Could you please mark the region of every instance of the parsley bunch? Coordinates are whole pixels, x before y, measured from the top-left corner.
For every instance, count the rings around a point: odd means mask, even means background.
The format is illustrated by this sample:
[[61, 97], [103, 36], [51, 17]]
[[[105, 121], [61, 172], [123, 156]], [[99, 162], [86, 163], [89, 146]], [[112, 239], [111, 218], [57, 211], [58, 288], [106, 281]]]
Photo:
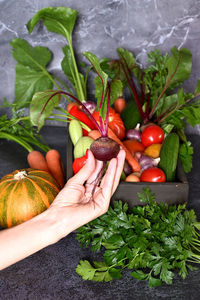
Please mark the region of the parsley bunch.
[[76, 272], [85, 280], [100, 281], [108, 281], [121, 278], [123, 269], [127, 268], [132, 270], [131, 276], [140, 280], [147, 280], [150, 287], [160, 286], [164, 281], [167, 284], [172, 284], [174, 274], [177, 270], [180, 276], [185, 279], [188, 273], [188, 268], [192, 270], [195, 268], [190, 263], [200, 263], [200, 243], [198, 229], [200, 229], [200, 225], [197, 221], [194, 210], [187, 210], [186, 205], [170, 206], [162, 204], [157, 204], [154, 197], [149, 188], [145, 188], [142, 193], [138, 193], [139, 199], [147, 205], [134, 207], [129, 211], [128, 206], [120, 201], [114, 202], [114, 206], [109, 208], [108, 212], [104, 215], [80, 228], [77, 234], [77, 238], [81, 245], [87, 247], [91, 245], [92, 251], [98, 251], [103, 247], [105, 251], [103, 256], [104, 261], [100, 262], [94, 261], [92, 265], [88, 260], [81, 260], [76, 268]]

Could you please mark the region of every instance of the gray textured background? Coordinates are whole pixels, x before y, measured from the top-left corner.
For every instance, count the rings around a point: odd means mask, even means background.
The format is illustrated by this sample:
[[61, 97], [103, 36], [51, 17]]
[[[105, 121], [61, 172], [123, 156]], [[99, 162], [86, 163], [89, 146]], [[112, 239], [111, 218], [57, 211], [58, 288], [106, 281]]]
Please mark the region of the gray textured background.
[[[17, 37], [26, 39], [32, 46], [39, 45], [46, 46], [55, 54], [52, 62], [49, 66], [49, 71], [63, 76], [60, 66], [63, 55], [62, 48], [65, 42], [62, 36], [47, 32], [43, 26], [38, 26], [30, 36], [25, 25], [32, 16], [40, 9], [49, 6], [67, 6], [78, 10], [79, 14], [75, 29], [73, 36], [73, 41], [77, 57], [80, 62], [83, 58], [81, 54], [84, 51], [91, 51], [99, 57], [117, 57], [116, 50], [117, 47], [123, 47], [133, 51], [137, 59], [141, 64], [145, 65], [147, 58], [147, 53], [156, 48], [160, 49], [163, 52], [169, 52], [174, 45], [178, 47], [186, 47], [191, 50], [193, 57], [193, 67], [191, 77], [184, 85], [188, 92], [193, 90], [200, 75], [200, 7], [200, 0], [91, 0], [76, 0], [72, 1], [66, 0], [0, 0], [0, 81], [1, 85], [0, 92], [0, 104], [4, 97], [9, 101], [14, 101], [15, 62], [10, 53], [10, 47], [9, 43], [13, 38]], [[187, 125], [187, 133], [199, 132], [199, 125], [194, 129]]]

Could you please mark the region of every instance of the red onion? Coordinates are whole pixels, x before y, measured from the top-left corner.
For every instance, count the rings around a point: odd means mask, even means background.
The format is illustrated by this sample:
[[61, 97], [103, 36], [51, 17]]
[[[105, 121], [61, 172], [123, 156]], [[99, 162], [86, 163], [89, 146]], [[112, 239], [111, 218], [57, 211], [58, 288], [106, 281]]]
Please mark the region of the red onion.
[[133, 129], [130, 129], [126, 131], [126, 138], [132, 140], [136, 140], [141, 141], [141, 133], [139, 127], [140, 129], [140, 124], [136, 124], [138, 125]]
[[141, 154], [140, 158], [138, 159], [139, 165], [140, 163], [141, 171], [142, 171], [149, 168], [157, 166], [160, 160], [160, 158], [157, 158], [155, 159], [151, 157]]
[[82, 111], [84, 111], [85, 113], [84, 106], [90, 111], [91, 114], [95, 111], [96, 107], [96, 103], [93, 101], [83, 101], [84, 107], [83, 105], [82, 107]]
[[127, 130], [126, 134], [126, 138], [132, 140], [136, 140], [141, 141], [141, 135], [140, 131], [139, 131], [135, 129], [130, 129], [128, 130]]

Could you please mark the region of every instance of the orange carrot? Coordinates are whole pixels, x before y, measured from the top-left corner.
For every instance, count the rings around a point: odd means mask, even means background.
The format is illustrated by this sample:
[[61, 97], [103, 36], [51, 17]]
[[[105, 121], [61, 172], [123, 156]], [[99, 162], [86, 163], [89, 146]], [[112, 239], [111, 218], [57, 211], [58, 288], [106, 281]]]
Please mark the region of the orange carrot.
[[30, 167], [31, 168], [41, 170], [48, 172], [49, 172], [48, 166], [45, 158], [41, 152], [39, 151], [33, 150], [35, 151], [30, 152], [27, 157], [27, 161]]
[[59, 150], [51, 149], [46, 154], [46, 160], [49, 170], [51, 174], [55, 179], [57, 181], [61, 188], [63, 188], [64, 184], [64, 178], [63, 165], [61, 157], [59, 152], [57, 151]]
[[[108, 129], [108, 137], [109, 137], [117, 142], [117, 143], [121, 145], [122, 149], [125, 151], [126, 155], [126, 159], [128, 163], [129, 163], [133, 170], [133, 172], [139, 172], [140, 170], [140, 166], [136, 159], [132, 156], [130, 152], [125, 146], [123, 143], [115, 134], [109, 127]], [[99, 131], [97, 130], [91, 130], [88, 134], [88, 136], [94, 139], [101, 137], [101, 135]]]

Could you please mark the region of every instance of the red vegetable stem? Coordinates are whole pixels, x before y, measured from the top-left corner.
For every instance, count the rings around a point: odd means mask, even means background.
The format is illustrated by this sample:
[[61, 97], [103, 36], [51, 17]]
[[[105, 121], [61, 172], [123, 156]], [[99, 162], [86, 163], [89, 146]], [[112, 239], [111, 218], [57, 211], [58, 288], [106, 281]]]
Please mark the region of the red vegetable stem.
[[169, 86], [170, 82], [175, 74], [176, 74], [178, 68], [181, 60], [181, 56], [180, 55], [178, 62], [174, 71], [171, 75], [167, 82], [166, 83], [160, 95], [156, 101], [149, 115], [149, 119], [151, 119], [153, 115], [156, 108], [156, 107], [161, 99], [165, 92]]
[[141, 106], [140, 100], [135, 87], [133, 84], [133, 82], [131, 82], [131, 80], [128, 75], [123, 64], [121, 62], [122, 68], [123, 70], [127, 80], [130, 88], [132, 92], [136, 102], [140, 115], [143, 121], [145, 118], [144, 113]]

